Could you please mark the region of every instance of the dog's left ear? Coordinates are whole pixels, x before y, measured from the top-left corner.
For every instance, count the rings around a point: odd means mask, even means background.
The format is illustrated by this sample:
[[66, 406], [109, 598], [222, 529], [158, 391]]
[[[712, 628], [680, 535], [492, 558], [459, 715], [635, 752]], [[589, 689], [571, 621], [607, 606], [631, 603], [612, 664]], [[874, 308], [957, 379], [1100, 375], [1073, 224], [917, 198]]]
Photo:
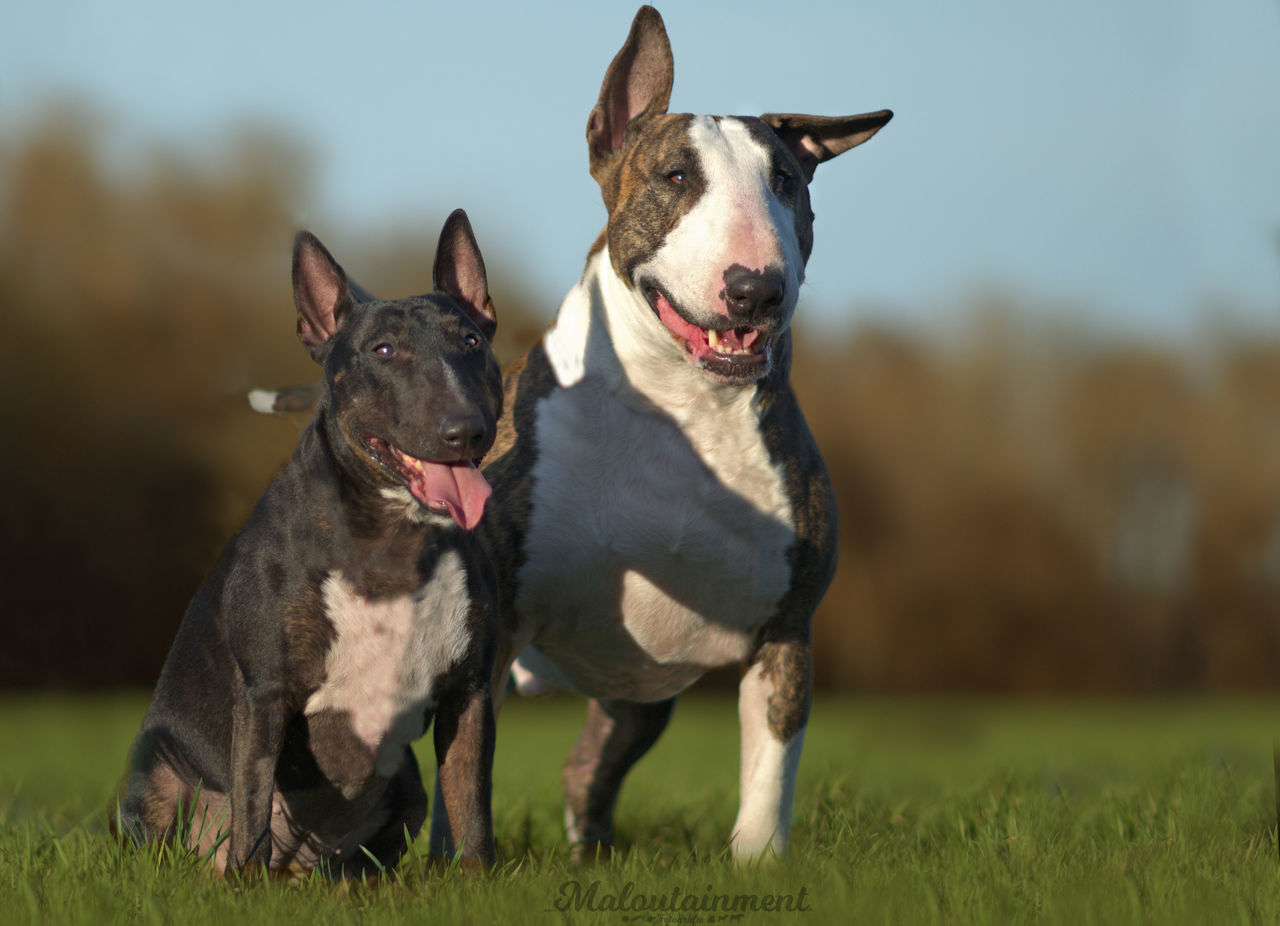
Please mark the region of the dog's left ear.
[[295, 238], [292, 263], [292, 275], [295, 306], [298, 312], [297, 327], [298, 336], [315, 361], [322, 363], [328, 352], [331, 340], [341, 326], [351, 306], [351, 297], [346, 273], [319, 240], [308, 231], [300, 231]]
[[433, 270], [433, 282], [435, 289], [450, 296], [480, 328], [486, 338], [491, 340], [496, 330], [496, 311], [487, 287], [487, 278], [483, 259], [465, 211], [457, 208], [448, 218], [443, 227], [436, 253]]
[[829, 117], [795, 114], [764, 114], [760, 119], [768, 124], [799, 160], [807, 181], [811, 181], [817, 165], [867, 141], [893, 117], [889, 109], [875, 112], [841, 117]]

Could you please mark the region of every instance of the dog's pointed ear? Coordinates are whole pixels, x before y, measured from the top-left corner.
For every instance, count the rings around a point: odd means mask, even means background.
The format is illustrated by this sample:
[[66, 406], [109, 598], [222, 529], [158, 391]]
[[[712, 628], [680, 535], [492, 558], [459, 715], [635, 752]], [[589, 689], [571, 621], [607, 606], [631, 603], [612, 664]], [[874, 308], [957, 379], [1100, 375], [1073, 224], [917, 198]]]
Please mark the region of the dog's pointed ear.
[[433, 267], [433, 282], [435, 289], [450, 296], [480, 328], [486, 338], [491, 340], [496, 330], [496, 311], [488, 289], [484, 262], [465, 211], [457, 208], [447, 219], [442, 229]]
[[308, 231], [301, 231], [296, 236], [293, 249], [292, 272], [294, 302], [298, 313], [297, 332], [299, 338], [317, 362], [322, 362], [328, 351], [331, 340], [341, 326], [351, 306], [351, 298], [346, 274], [320, 241]]
[[651, 6], [642, 6], [636, 14], [626, 41], [610, 64], [603, 81], [598, 101], [590, 115], [587, 130], [591, 173], [599, 183], [614, 158], [622, 150], [627, 124], [638, 116], [666, 112], [673, 82], [674, 66], [670, 43], [660, 14]]
[[889, 109], [875, 112], [841, 117], [829, 117], [795, 114], [765, 114], [760, 118], [768, 124], [799, 160], [807, 181], [811, 181], [817, 165], [846, 151], [868, 140], [893, 117]]

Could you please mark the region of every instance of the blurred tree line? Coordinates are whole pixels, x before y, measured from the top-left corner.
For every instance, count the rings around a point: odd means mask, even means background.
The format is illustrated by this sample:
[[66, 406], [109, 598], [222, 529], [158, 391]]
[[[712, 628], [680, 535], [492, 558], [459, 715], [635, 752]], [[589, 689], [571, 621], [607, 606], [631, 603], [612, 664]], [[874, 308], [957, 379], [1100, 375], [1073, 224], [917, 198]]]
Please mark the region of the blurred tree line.
[[[841, 570], [816, 619], [816, 668], [822, 685], [875, 691], [1130, 692], [1270, 689], [1280, 660], [1280, 339], [1223, 335], [1190, 347], [1121, 341], [1059, 324], [1027, 322], [1019, 307], [992, 296], [944, 335], [864, 327], [839, 338], [806, 339], [802, 310], [793, 381], [835, 479], [841, 518]], [[0, 145], [0, 474], [0, 588], [0, 687], [152, 684], [187, 602], [229, 537], [291, 451], [304, 420], [253, 415], [243, 397], [250, 387], [311, 381], [316, 371], [295, 340], [288, 274], [290, 244], [307, 186], [304, 156], [271, 134], [246, 133], [210, 161], [158, 149], [127, 171], [109, 169], [93, 120], [65, 112]], [[440, 216], [353, 242], [317, 229], [353, 275], [376, 292], [400, 295], [427, 289], [437, 220], [457, 203], [441, 203]], [[508, 363], [535, 339], [556, 307], [525, 305], [514, 282], [518, 245], [479, 230], [500, 315], [499, 358]]]

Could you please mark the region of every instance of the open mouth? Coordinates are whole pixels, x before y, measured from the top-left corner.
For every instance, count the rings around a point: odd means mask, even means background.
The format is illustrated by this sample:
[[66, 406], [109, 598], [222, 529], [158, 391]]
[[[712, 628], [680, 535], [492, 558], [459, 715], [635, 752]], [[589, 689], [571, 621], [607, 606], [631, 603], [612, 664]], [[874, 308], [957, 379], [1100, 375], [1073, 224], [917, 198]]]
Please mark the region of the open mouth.
[[681, 346], [692, 364], [717, 380], [734, 385], [744, 385], [755, 381], [768, 372], [773, 335], [762, 327], [746, 326], [719, 328], [703, 328], [688, 321], [674, 308], [668, 296], [655, 286], [644, 286], [647, 299], [663, 325]]
[[451, 518], [466, 530], [473, 530], [480, 521], [492, 490], [473, 460], [442, 462], [422, 460], [408, 455], [384, 439], [370, 435], [364, 435], [365, 440], [374, 458], [384, 467], [402, 480], [412, 496], [428, 509]]

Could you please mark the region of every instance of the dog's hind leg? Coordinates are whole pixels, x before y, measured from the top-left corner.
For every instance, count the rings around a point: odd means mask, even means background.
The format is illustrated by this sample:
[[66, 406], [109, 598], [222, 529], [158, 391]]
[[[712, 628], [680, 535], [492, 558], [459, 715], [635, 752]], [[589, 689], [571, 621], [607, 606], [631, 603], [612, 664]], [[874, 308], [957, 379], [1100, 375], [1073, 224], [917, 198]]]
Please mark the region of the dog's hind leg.
[[181, 835], [187, 836], [193, 810], [193, 794], [198, 788], [198, 782], [184, 760], [172, 736], [162, 729], [149, 729], [140, 733], [130, 750], [127, 790], [112, 819], [112, 831], [136, 843], [170, 838], [182, 831]]
[[588, 860], [594, 856], [608, 854], [612, 841], [612, 821], [615, 804], [624, 776], [655, 742], [669, 721], [675, 702], [673, 698], [661, 702], [643, 703], [620, 700], [589, 700], [586, 724], [564, 766], [562, 780], [566, 801], [566, 826], [574, 848], [574, 860]]

